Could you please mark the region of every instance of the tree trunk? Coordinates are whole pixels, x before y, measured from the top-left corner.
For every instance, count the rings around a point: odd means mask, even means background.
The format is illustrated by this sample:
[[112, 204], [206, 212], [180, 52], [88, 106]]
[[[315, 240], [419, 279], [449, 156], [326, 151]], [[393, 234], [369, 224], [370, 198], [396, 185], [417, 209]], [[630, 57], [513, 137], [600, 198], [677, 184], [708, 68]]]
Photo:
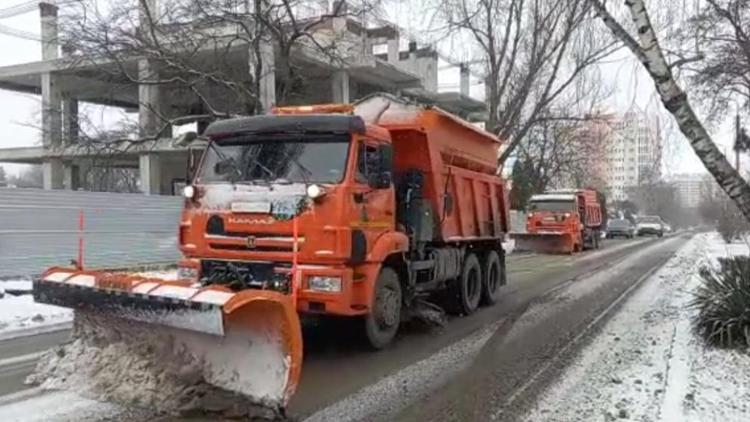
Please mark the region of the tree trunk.
[[681, 131], [687, 139], [698, 157], [719, 185], [736, 204], [746, 218], [750, 222], [750, 186], [731, 165], [715, 144], [690, 105], [686, 94], [677, 83], [659, 45], [643, 0], [629, 0], [625, 2], [629, 10], [641, 43], [636, 42], [614, 19], [605, 8], [601, 1], [591, 0], [603, 21], [616, 37], [620, 38], [641, 62], [654, 81], [656, 88], [665, 107], [675, 118]]

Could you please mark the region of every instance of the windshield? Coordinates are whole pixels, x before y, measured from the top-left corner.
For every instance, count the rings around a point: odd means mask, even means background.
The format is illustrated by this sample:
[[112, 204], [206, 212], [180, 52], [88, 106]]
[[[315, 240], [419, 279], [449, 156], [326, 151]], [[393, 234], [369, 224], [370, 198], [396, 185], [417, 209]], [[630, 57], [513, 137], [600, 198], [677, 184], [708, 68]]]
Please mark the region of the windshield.
[[529, 211], [541, 211], [564, 212], [569, 212], [575, 210], [575, 205], [573, 201], [531, 201], [529, 207]]
[[647, 216], [642, 218], [638, 221], [641, 223], [661, 223], [661, 221], [659, 217], [653, 216]]
[[609, 222], [608, 226], [611, 227], [628, 227], [630, 224], [628, 220], [621, 219], [617, 219]]
[[213, 142], [206, 152], [199, 180], [204, 183], [221, 182], [254, 182], [263, 181], [270, 182], [339, 183], [343, 178], [346, 166], [349, 142], [346, 136], [328, 137], [312, 137], [306, 135], [303, 142], [300, 137], [275, 139], [267, 137], [263, 139], [245, 137], [233, 138]]

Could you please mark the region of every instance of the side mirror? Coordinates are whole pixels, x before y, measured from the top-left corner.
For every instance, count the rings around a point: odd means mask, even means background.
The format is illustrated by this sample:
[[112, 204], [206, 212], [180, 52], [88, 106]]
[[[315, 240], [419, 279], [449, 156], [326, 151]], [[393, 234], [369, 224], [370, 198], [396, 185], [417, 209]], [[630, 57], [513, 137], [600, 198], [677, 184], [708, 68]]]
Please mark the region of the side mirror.
[[235, 171], [236, 170], [236, 166], [233, 159], [230, 158], [217, 162], [214, 167], [214, 173], [221, 175], [225, 175]]
[[198, 170], [198, 166], [200, 162], [200, 158], [204, 151], [203, 149], [193, 148], [189, 148], [187, 152], [188, 152], [188, 156], [187, 161], [185, 179], [187, 183], [192, 182]]
[[173, 139], [172, 143], [173, 147], [185, 147], [189, 145], [195, 141], [198, 137], [198, 133], [191, 131], [184, 133]]

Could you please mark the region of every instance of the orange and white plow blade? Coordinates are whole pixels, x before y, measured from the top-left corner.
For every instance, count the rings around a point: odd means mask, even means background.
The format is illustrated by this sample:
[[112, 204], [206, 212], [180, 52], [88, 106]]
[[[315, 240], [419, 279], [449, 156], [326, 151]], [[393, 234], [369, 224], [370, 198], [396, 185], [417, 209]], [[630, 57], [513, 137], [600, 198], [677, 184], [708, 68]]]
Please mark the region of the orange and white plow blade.
[[302, 337], [299, 319], [290, 295], [268, 290], [246, 290], [235, 292], [219, 287], [199, 288], [187, 280], [171, 281], [119, 273], [89, 272], [54, 267], [33, 282], [33, 291], [36, 302], [68, 307], [100, 315], [105, 324], [109, 317], [149, 324], [157, 334], [160, 326], [164, 326], [164, 337], [181, 349], [175, 353], [202, 362], [203, 378], [212, 385], [247, 396], [257, 403], [273, 407], [284, 408], [295, 391], [300, 378], [302, 359]]
[[555, 254], [570, 253], [574, 252], [574, 242], [572, 236], [568, 233], [514, 233], [510, 235], [515, 241], [514, 249], [521, 251], [530, 251], [538, 253], [546, 253]]

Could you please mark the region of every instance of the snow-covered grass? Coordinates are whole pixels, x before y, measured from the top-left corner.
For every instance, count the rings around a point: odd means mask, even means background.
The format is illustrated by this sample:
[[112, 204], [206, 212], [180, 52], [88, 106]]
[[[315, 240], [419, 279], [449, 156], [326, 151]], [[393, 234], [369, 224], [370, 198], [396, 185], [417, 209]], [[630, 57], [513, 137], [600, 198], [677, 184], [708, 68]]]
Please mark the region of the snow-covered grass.
[[13, 334], [22, 335], [24, 331], [33, 330], [46, 326], [55, 325], [72, 321], [73, 315], [73, 311], [69, 309], [54, 306], [35, 303], [31, 295], [14, 296], [7, 294], [0, 300], [0, 338]]
[[717, 233], [697, 235], [664, 266], [648, 279], [611, 319], [565, 371], [557, 382], [548, 389], [525, 419], [529, 421], [631, 420], [646, 421], [746, 421], [750, 412], [750, 356], [746, 351], [715, 349], [706, 346], [691, 331], [691, 318], [694, 311], [687, 306], [693, 297], [691, 293], [702, 281], [697, 273], [699, 266], [715, 262], [716, 257], [748, 253], [748, 247], [726, 246]]

